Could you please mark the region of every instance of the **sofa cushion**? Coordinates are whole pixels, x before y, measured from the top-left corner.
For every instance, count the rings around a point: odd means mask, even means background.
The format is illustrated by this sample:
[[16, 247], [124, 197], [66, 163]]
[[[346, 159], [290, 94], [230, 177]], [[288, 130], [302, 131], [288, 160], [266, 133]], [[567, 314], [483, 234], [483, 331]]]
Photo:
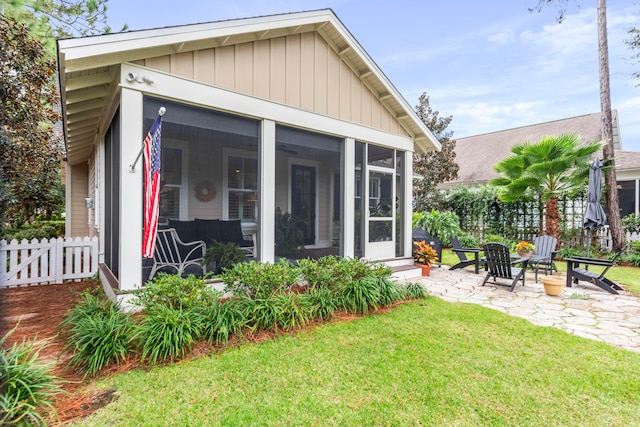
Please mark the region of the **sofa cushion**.
[[200, 219], [196, 218], [195, 221], [197, 230], [199, 234], [201, 240], [205, 241], [206, 245], [209, 246], [212, 240], [220, 241], [222, 240], [221, 223], [220, 219], [214, 219], [210, 220], [206, 219]]
[[233, 242], [237, 244], [241, 244], [244, 240], [242, 232], [241, 224], [241, 220], [231, 220], [227, 221], [221, 221], [222, 240], [226, 242]]
[[194, 221], [181, 221], [169, 219], [169, 227], [175, 229], [179, 237], [182, 242], [187, 243], [202, 239], [198, 236], [198, 232], [195, 225]]

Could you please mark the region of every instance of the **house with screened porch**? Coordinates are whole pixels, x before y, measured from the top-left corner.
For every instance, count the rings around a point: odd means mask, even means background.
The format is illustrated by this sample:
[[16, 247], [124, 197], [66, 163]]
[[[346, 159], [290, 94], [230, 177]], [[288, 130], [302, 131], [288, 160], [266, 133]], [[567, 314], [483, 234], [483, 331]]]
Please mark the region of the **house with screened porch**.
[[[163, 106], [166, 111], [162, 123], [160, 227], [221, 223], [223, 232], [238, 225], [244, 241], [251, 242], [251, 255], [260, 261], [273, 262], [277, 257], [275, 234], [277, 210], [298, 218], [304, 237], [304, 248], [289, 256], [304, 257], [319, 253], [411, 264], [412, 154], [440, 149], [440, 145], [403, 97], [330, 9], [58, 40], [59, 75], [67, 156], [66, 198], [67, 236], [98, 236], [100, 276], [104, 284], [120, 290], [130, 290], [145, 284], [152, 266], [142, 256], [143, 222], [143, 159], [138, 159], [143, 139]], [[181, 240], [198, 240], [198, 227]]]

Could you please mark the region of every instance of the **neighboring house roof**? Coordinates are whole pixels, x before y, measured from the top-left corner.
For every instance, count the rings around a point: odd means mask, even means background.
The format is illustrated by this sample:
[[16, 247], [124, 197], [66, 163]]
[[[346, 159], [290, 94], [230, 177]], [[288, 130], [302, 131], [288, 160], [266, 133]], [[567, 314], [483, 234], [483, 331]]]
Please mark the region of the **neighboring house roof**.
[[69, 163], [84, 161], [90, 153], [105, 108], [110, 108], [110, 86], [117, 84], [119, 64], [148, 58], [259, 41], [316, 31], [380, 101], [405, 131], [414, 141], [415, 151], [424, 152], [440, 148], [440, 144], [404, 98], [330, 9], [162, 28], [60, 40], [58, 44], [61, 91], [65, 116], [65, 131]]
[[[535, 143], [547, 136], [556, 136], [562, 134], [573, 133], [579, 135], [584, 143], [602, 141], [602, 133], [601, 112], [531, 125], [484, 134], [457, 139], [455, 151], [456, 155], [455, 161], [460, 167], [457, 179], [441, 184], [439, 188], [449, 188], [458, 185], [485, 185], [492, 179], [500, 176], [493, 169], [494, 165], [511, 154], [511, 148], [518, 143], [525, 141]], [[617, 111], [613, 109], [614, 147], [620, 149], [620, 136]]]
[[634, 152], [618, 150], [615, 150], [615, 160], [616, 170], [619, 171], [640, 170], [640, 152]]

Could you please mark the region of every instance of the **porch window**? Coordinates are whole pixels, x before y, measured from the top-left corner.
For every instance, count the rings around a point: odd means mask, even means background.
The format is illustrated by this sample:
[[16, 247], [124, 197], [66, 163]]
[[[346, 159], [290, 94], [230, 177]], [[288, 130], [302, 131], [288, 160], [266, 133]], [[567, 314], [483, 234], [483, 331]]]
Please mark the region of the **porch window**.
[[177, 148], [169, 148], [163, 147], [161, 163], [162, 167], [162, 186], [160, 196], [160, 222], [165, 223], [170, 219], [180, 219], [181, 205], [182, 181], [182, 150]]
[[231, 220], [235, 220], [239, 219], [244, 222], [256, 222], [257, 180], [258, 167], [256, 158], [252, 158], [228, 155], [226, 163], [227, 171], [227, 198], [228, 202], [227, 207], [227, 218]]

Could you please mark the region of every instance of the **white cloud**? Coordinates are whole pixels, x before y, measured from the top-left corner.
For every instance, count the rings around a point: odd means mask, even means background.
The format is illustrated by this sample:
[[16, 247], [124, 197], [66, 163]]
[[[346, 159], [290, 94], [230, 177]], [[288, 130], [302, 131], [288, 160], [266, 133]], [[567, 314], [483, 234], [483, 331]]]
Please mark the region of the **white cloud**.
[[489, 35], [487, 38], [488, 41], [494, 43], [499, 46], [506, 45], [515, 41], [515, 37], [513, 33], [509, 31], [505, 32], [501, 32], [496, 34]]

